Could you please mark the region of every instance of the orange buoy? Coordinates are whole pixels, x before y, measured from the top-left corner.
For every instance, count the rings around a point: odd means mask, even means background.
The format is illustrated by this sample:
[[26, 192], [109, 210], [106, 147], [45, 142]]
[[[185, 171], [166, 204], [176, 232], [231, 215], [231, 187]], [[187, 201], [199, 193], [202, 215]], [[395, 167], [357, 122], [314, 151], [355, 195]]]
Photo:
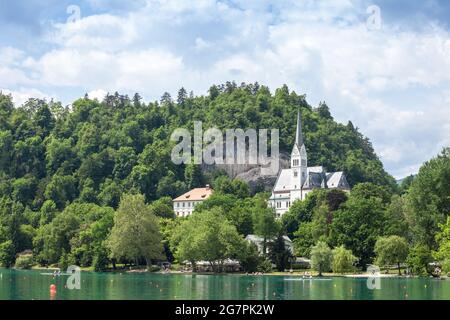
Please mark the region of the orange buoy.
[[56, 285], [52, 284], [51, 286], [50, 284], [50, 299], [53, 300], [56, 298], [56, 292], [57, 294]]

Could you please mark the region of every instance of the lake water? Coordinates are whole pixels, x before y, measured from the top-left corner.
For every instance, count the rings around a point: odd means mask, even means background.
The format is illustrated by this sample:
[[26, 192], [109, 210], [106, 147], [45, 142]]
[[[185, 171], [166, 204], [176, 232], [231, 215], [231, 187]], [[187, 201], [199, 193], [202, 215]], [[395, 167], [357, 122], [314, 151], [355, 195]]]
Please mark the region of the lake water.
[[[338, 300], [347, 299], [362, 300], [383, 299], [396, 300], [429, 299], [450, 300], [450, 281], [425, 278], [421, 279], [408, 279], [386, 278], [380, 280], [381, 290], [368, 290], [366, 278], [345, 278], [341, 277], [320, 279], [304, 279], [292, 276], [203, 275], [161, 274], [129, 274], [81, 272], [81, 290], [70, 290], [64, 287], [69, 276], [52, 277], [36, 270], [31, 271], [0, 269], [0, 300], [17, 299], [37, 299], [41, 300], [56, 299], [155, 299], [233, 299], [244, 300], [261, 299]], [[49, 290], [50, 284], [55, 284], [57, 288], [56, 294], [52, 295]]]

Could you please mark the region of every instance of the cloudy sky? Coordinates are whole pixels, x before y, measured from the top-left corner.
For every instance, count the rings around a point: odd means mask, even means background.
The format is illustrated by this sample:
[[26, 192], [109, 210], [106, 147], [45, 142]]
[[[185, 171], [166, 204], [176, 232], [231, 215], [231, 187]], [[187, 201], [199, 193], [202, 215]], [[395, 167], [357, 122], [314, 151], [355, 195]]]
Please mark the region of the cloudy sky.
[[0, 90], [13, 95], [16, 104], [21, 104], [29, 97], [52, 97], [67, 104], [88, 92], [91, 97], [102, 97], [106, 92], [139, 93], [148, 101], [157, 100], [166, 90], [174, 95], [181, 86], [198, 94], [205, 94], [211, 84], [234, 80], [238, 83], [257, 81], [274, 89], [285, 83], [298, 93], [306, 93], [309, 104], [316, 106], [321, 101], [327, 101], [336, 120], [345, 123], [350, 120], [372, 141], [387, 170], [397, 178], [416, 172], [421, 164], [435, 155], [445, 146], [450, 146], [450, 1], [444, 0], [353, 0], [298, 0], [288, 1], [244, 0], [221, 1], [207, 0], [134, 0], [130, 1], [112, 0], [20, 0], [16, 1], [0, 0]]

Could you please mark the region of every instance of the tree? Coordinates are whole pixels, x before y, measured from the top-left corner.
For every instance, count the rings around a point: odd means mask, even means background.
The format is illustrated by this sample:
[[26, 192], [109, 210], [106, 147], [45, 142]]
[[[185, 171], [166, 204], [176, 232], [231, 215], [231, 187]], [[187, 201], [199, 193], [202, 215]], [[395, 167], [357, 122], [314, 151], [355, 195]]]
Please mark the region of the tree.
[[246, 242], [242, 248], [239, 254], [239, 260], [241, 265], [246, 272], [254, 272], [258, 271], [258, 267], [266, 260], [260, 255], [256, 245], [255, 244], [250, 242]]
[[[301, 226], [305, 222], [310, 222], [316, 219], [316, 226], [322, 229], [326, 233], [328, 233], [328, 226], [331, 222], [335, 211], [339, 209], [341, 205], [347, 200], [347, 195], [342, 190], [328, 189], [317, 189], [310, 193], [309, 193], [304, 201], [295, 201], [289, 209], [287, 213], [282, 216], [282, 223], [289, 237], [296, 238], [295, 233]], [[314, 243], [318, 240], [317, 238]]]
[[192, 163], [191, 163], [186, 166], [185, 171], [185, 178], [188, 190], [189, 189], [190, 189], [203, 186], [203, 177], [200, 166]]
[[54, 127], [55, 123], [55, 120], [53, 115], [50, 109], [46, 103], [42, 101], [39, 105], [39, 106], [34, 116], [34, 120], [36, 124], [36, 126], [40, 128], [41, 134], [44, 137], [48, 135]]
[[376, 260], [377, 264], [386, 265], [397, 264], [399, 275], [401, 274], [400, 264], [404, 262], [407, 259], [409, 247], [407, 242], [404, 238], [397, 236], [390, 236], [388, 237], [380, 237], [377, 241], [375, 245]]
[[175, 218], [175, 214], [173, 208], [172, 199], [169, 197], [163, 197], [153, 202], [150, 207], [151, 211], [155, 216], [163, 218]]
[[283, 233], [279, 233], [275, 240], [269, 244], [269, 258], [271, 262], [275, 264], [278, 271], [282, 271], [286, 270], [292, 257], [293, 257], [291, 252], [285, 245], [285, 240], [283, 236]]
[[100, 185], [102, 186], [100, 188], [101, 192], [98, 195], [98, 199], [101, 205], [112, 207], [116, 210], [120, 202], [120, 198], [123, 192], [123, 189], [121, 185], [114, 181], [110, 179], [106, 179], [104, 183]]
[[4, 267], [10, 267], [14, 262], [14, 258], [15, 253], [14, 246], [11, 240], [8, 240], [0, 244], [0, 265]]
[[2, 171], [6, 173], [10, 173], [10, 164], [13, 146], [13, 140], [12, 135], [10, 131], [0, 131], [0, 172]]
[[410, 175], [402, 180], [400, 186], [400, 190], [402, 194], [406, 193], [409, 189], [411, 185], [415, 178], [415, 176], [414, 175]]
[[377, 197], [361, 198], [360, 195], [351, 193], [348, 201], [342, 205], [340, 209], [335, 212], [331, 226], [330, 241], [333, 246], [338, 246], [342, 245], [351, 250], [360, 259], [358, 263], [360, 267], [364, 267], [371, 262], [374, 256], [374, 248], [376, 240], [380, 237], [384, 235], [384, 206], [381, 199]]
[[390, 203], [387, 207], [385, 213], [385, 235], [395, 235], [406, 238], [410, 238], [410, 230], [408, 222], [408, 218], [409, 210], [408, 206], [406, 202], [406, 197], [397, 195], [393, 195]]
[[440, 224], [439, 226], [440, 230], [436, 235], [436, 241], [438, 244], [438, 250], [434, 252], [433, 257], [438, 260], [442, 262], [450, 259], [450, 217], [447, 217], [447, 220], [445, 224]]
[[229, 194], [234, 195], [241, 199], [249, 197], [250, 193], [248, 184], [241, 180], [237, 179], [230, 180], [227, 176], [223, 175], [218, 177], [214, 181], [214, 188], [215, 192], [225, 194]]
[[27, 178], [23, 177], [23, 178], [16, 179], [12, 184], [13, 190], [12, 195], [14, 199], [15, 200], [24, 204], [30, 204], [31, 202], [34, 198], [37, 185], [36, 181], [33, 177], [29, 177]]
[[76, 235], [79, 230], [81, 219], [69, 208], [55, 217], [50, 224], [44, 225], [37, 230], [37, 233], [33, 240], [33, 250], [36, 258], [39, 263], [47, 265], [53, 263], [59, 262], [64, 253], [65, 254], [71, 251], [71, 240]]
[[325, 242], [319, 241], [311, 250], [311, 267], [319, 273], [319, 276], [322, 276], [322, 273], [331, 270], [332, 255], [332, 251]]
[[92, 179], [88, 178], [84, 181], [80, 194], [80, 200], [85, 203], [96, 203], [97, 201], [97, 193], [94, 188], [95, 188], [94, 182]]
[[177, 180], [176, 181], [175, 174], [171, 171], [169, 171], [166, 176], [165, 176], [159, 180], [157, 187], [156, 193], [158, 198], [163, 197], [170, 196], [168, 197], [174, 198], [185, 192], [187, 188], [185, 183], [183, 181]]
[[333, 248], [332, 255], [333, 256], [332, 263], [332, 271], [335, 273], [341, 273], [350, 272], [354, 270], [354, 264], [357, 260], [357, 258], [353, 255], [351, 250], [347, 250], [344, 246], [341, 246], [334, 249]]
[[72, 176], [61, 176], [57, 174], [52, 177], [51, 181], [47, 185], [45, 191], [45, 195], [46, 199], [51, 200], [57, 205], [58, 209], [63, 209], [67, 203], [69, 203], [74, 200], [77, 196], [76, 179]]
[[407, 257], [406, 262], [412, 273], [418, 275], [425, 275], [431, 273], [429, 265], [433, 260], [432, 258], [432, 254], [430, 249], [424, 245], [418, 244], [411, 248]]
[[450, 214], [450, 203], [449, 199], [450, 181], [450, 147], [444, 149], [440, 155], [424, 164], [420, 169], [418, 174], [410, 186], [407, 197], [411, 210], [412, 229], [416, 243], [422, 244], [436, 250], [437, 246], [435, 235], [439, 230], [439, 224], [445, 223], [446, 219]]
[[107, 249], [105, 244], [105, 240], [110, 232], [114, 222], [114, 209], [107, 207], [103, 207], [93, 204], [73, 204], [64, 211], [69, 212], [73, 211], [80, 216], [82, 222], [78, 231], [70, 240], [70, 252], [67, 252], [69, 260], [73, 263], [82, 266], [94, 266], [95, 269], [102, 270], [106, 268], [109, 262], [107, 255]]
[[182, 220], [183, 219], [176, 219], [160, 218], [159, 220], [159, 224], [160, 230], [163, 236], [163, 241], [164, 250], [167, 260], [168, 261], [172, 263], [175, 259], [172, 249], [171, 244], [171, 239], [173, 236], [176, 229], [180, 224]]
[[214, 272], [221, 272], [225, 259], [232, 259], [238, 257], [245, 240], [239, 235], [236, 229], [228, 220], [223, 218], [223, 213], [220, 209], [214, 208], [212, 209], [194, 213], [185, 220], [175, 229], [170, 242], [176, 257], [179, 262], [190, 261], [193, 265], [200, 260], [208, 261]]
[[121, 147], [116, 153], [115, 165], [113, 170], [113, 174], [115, 178], [120, 179], [125, 179], [131, 172], [133, 168], [137, 161], [137, 157], [135, 151], [132, 147]]
[[272, 208], [268, 208], [266, 203], [263, 198], [258, 199], [255, 207], [253, 210], [253, 219], [254, 233], [259, 236], [263, 237], [263, 253], [266, 254], [267, 252], [267, 242], [275, 236], [276, 236], [280, 229], [280, 226], [276, 220], [274, 211]]
[[311, 249], [318, 240], [314, 238], [315, 222], [306, 222], [301, 224], [299, 228], [294, 234], [295, 237], [293, 241], [294, 245], [295, 255], [302, 257], [310, 257]]
[[114, 218], [114, 225], [107, 240], [107, 246], [111, 252], [109, 256], [113, 259], [119, 259], [123, 258], [131, 260], [135, 260], [137, 265], [139, 265], [139, 259], [144, 258], [148, 267], [152, 260], [160, 260], [163, 256], [162, 236], [159, 229], [156, 217], [145, 203], [143, 195], [132, 195], [128, 194], [123, 196], [118, 209]]
[[47, 224], [53, 220], [57, 213], [57, 208], [55, 203], [51, 200], [46, 200], [43, 204], [40, 210], [39, 216], [40, 214], [39, 226], [43, 226], [43, 225]]
[[7, 128], [9, 125], [9, 121], [8, 123], [9, 117], [10, 117], [14, 110], [14, 106], [13, 102], [12, 97], [11, 95], [6, 95], [0, 92], [0, 131]]
[[213, 85], [213, 87], [212, 85], [208, 91], [210, 99], [213, 100], [217, 98], [219, 96], [220, 92], [217, 86], [215, 85]]
[[177, 104], [180, 106], [184, 106], [185, 102], [187, 98], [187, 92], [183, 86], [178, 92], [177, 99]]
[[333, 119], [330, 112], [329, 108], [325, 102], [321, 102], [319, 105], [319, 108], [318, 106], [317, 111], [320, 117], [327, 119]]
[[213, 195], [195, 207], [195, 211], [198, 212], [204, 210], [208, 210], [216, 207], [222, 209], [227, 220], [234, 225], [239, 233], [245, 236], [253, 232], [253, 216], [252, 211], [255, 206], [255, 199], [238, 199], [235, 195], [225, 194], [215, 191]]
[[71, 174], [77, 165], [78, 159], [72, 145], [73, 139], [65, 139], [61, 140], [51, 136], [46, 149], [46, 166], [49, 173], [53, 175], [58, 169], [61, 174]]

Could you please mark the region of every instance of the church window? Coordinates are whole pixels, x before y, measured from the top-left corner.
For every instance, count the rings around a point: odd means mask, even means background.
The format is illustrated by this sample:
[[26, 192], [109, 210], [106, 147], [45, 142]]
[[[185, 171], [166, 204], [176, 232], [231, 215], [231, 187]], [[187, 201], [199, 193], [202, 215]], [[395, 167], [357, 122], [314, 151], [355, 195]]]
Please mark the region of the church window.
[[296, 171], [294, 171], [294, 177], [297, 177], [298, 176], [298, 172]]

